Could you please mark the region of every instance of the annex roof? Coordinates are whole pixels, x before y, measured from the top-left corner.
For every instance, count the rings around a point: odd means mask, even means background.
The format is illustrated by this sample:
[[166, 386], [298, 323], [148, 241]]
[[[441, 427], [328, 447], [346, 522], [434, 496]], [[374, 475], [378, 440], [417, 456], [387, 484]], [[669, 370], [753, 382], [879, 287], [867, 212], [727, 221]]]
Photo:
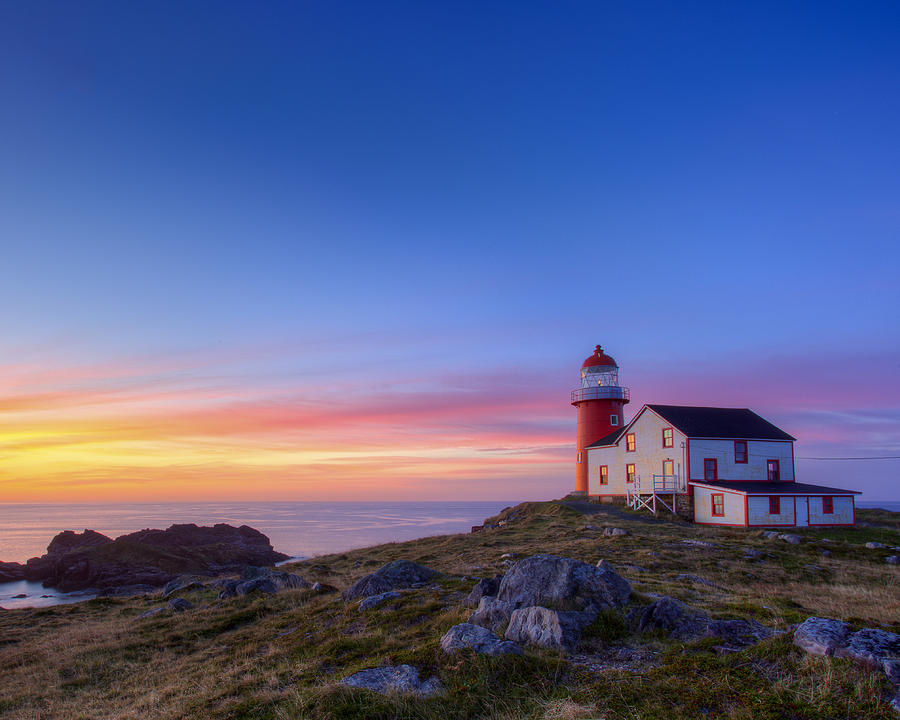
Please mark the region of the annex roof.
[[836, 495], [861, 494], [862, 491], [848, 490], [802, 483], [790, 482], [735, 481], [692, 481], [691, 485], [699, 485], [725, 489], [753, 495], [759, 494], [766, 495]]
[[586, 449], [591, 448], [607, 446], [615, 444], [628, 427], [626, 426], [616, 430], [600, 439], [586, 446]]
[[681, 406], [649, 404], [647, 406], [690, 438], [723, 438], [795, 441], [794, 437], [785, 432], [747, 408], [728, 408]]

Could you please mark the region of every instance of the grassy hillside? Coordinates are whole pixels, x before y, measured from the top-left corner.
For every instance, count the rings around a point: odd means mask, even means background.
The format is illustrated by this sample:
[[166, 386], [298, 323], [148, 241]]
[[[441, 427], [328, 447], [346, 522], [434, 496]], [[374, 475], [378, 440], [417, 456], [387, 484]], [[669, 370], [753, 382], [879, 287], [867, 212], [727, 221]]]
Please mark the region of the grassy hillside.
[[[135, 620], [137, 615], [162, 603], [158, 597], [99, 599], [75, 605], [0, 612], [0, 717], [21, 720], [57, 718], [441, 718], [698, 718], [897, 718], [882, 696], [888, 687], [881, 676], [847, 662], [810, 658], [792, 647], [788, 633], [739, 653], [720, 655], [709, 640], [686, 645], [659, 637], [629, 635], [618, 615], [602, 615], [573, 656], [529, 647], [523, 657], [444, 656], [438, 643], [442, 634], [472, 612], [461, 604], [475, 577], [504, 572], [503, 554], [555, 553], [594, 563], [605, 557], [631, 582], [638, 602], [649, 593], [666, 594], [718, 616], [753, 618], [781, 630], [812, 615], [841, 618], [857, 624], [900, 631], [900, 569], [884, 564], [885, 551], [864, 549], [869, 539], [900, 546], [897, 514], [861, 510], [858, 518], [873, 526], [841, 531], [799, 531], [805, 541], [799, 547], [765, 539], [756, 531], [702, 528], [674, 520], [657, 521], [619, 508], [602, 507], [594, 516], [555, 502], [526, 504], [500, 513], [505, 526], [471, 535], [442, 536], [314, 558], [286, 569], [341, 588], [393, 559], [411, 559], [447, 574], [427, 587], [405, 593], [400, 600], [363, 613], [336, 595], [297, 590], [217, 601], [212, 590], [185, 593], [196, 609]], [[446, 690], [433, 698], [386, 697], [337, 685], [341, 678], [365, 667], [401, 663], [414, 664], [425, 676], [438, 675]], [[584, 525], [625, 527], [628, 536], [608, 538]], [[763, 561], [745, 561], [747, 547], [764, 553]], [[687, 572], [712, 584], [675, 578]], [[622, 647], [634, 648], [629, 662], [622, 662]]]

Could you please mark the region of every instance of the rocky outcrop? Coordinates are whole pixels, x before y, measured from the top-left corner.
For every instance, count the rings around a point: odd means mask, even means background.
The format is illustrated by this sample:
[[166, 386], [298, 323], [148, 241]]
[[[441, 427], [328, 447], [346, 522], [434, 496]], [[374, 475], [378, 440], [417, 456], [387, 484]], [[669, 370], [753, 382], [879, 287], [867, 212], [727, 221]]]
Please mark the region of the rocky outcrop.
[[574, 650], [581, 636], [583, 628], [595, 619], [597, 611], [559, 611], [537, 606], [516, 609], [512, 614], [504, 637], [514, 642], [570, 651]]
[[434, 578], [439, 573], [429, 568], [407, 560], [396, 560], [385, 565], [375, 572], [362, 578], [342, 593], [343, 599], [348, 601], [396, 590], [417, 586]]
[[0, 562], [0, 583], [18, 581], [25, 579], [25, 566], [19, 563], [13, 562]]
[[504, 654], [522, 654], [521, 648], [513, 642], [501, 640], [498, 636], [486, 628], [469, 623], [463, 623], [454, 626], [442, 636], [440, 643], [445, 653], [452, 653], [464, 649], [471, 649], [477, 653], [493, 656]]
[[346, 686], [371, 690], [382, 694], [405, 693], [428, 696], [433, 694], [441, 689], [440, 681], [435, 677], [424, 681], [419, 680], [419, 672], [415, 667], [408, 665], [393, 666], [366, 669], [344, 678], [340, 683]]
[[88, 530], [81, 534], [68, 531], [59, 534], [51, 541], [46, 555], [27, 561], [26, 578], [65, 591], [93, 588], [98, 589], [134, 585], [162, 586], [182, 574], [189, 573], [208, 577], [241, 571], [246, 565], [268, 565], [289, 557], [275, 551], [265, 535], [247, 526], [235, 527], [221, 523], [211, 527], [200, 527], [194, 524], [172, 525], [168, 530], [144, 530], [111, 540], [104, 535]]

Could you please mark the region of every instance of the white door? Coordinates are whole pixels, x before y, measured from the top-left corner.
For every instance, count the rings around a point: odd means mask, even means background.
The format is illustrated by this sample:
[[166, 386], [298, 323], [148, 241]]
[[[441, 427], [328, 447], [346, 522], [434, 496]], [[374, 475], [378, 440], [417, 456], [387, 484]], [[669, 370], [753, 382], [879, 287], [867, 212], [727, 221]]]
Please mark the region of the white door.
[[796, 509], [796, 526], [801, 527], [805, 527], [809, 525], [808, 504], [808, 497], [795, 497]]

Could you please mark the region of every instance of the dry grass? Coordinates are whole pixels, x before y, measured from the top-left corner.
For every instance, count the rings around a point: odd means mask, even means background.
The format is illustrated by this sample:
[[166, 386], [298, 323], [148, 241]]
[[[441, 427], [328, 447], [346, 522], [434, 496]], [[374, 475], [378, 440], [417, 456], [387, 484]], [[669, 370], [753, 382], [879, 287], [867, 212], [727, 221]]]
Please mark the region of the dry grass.
[[[886, 689], [880, 676], [846, 662], [808, 659], [783, 636], [736, 655], [721, 657], [702, 644], [684, 646], [654, 638], [627, 637], [622, 641], [660, 651], [661, 666], [644, 672], [588, 671], [551, 652], [530, 650], [522, 657], [443, 656], [437, 644], [442, 633], [469, 615], [461, 603], [472, 582], [460, 579], [505, 571], [501, 554], [548, 552], [594, 562], [604, 557], [621, 569], [638, 593], [666, 593], [726, 617], [752, 617], [782, 629], [811, 615], [838, 617], [860, 624], [881, 623], [900, 631], [899, 569], [884, 564], [883, 552], [859, 549], [874, 534], [894, 533], [891, 516], [879, 511], [877, 528], [861, 528], [826, 546], [820, 533], [808, 530], [801, 546], [763, 540], [757, 531], [699, 528], [676, 522], [654, 522], [626, 513], [585, 517], [558, 504], [531, 504], [517, 509], [505, 527], [477, 534], [437, 537], [315, 558], [293, 568], [308, 578], [343, 587], [391, 559], [409, 558], [447, 573], [436, 585], [409, 592], [398, 602], [365, 613], [333, 596], [297, 591], [217, 602], [209, 592], [188, 594], [197, 609], [135, 621], [137, 614], [161, 603], [158, 598], [107, 599], [47, 609], [0, 612], [0, 717], [21, 720], [73, 719], [286, 718], [600, 718], [748, 718], [894, 717], [881, 696]], [[357, 670], [385, 663], [409, 663], [440, 678], [446, 690], [436, 698], [383, 697], [341, 687], [338, 680]], [[631, 535], [604, 539], [600, 532], [581, 529], [585, 524], [623, 526]], [[685, 572], [714, 582], [716, 588], [675, 579]], [[765, 552], [763, 561], [743, 560], [747, 547]], [[717, 546], [703, 549], [682, 542], [699, 538]], [[605, 640], [592, 637], [588, 648], [603, 647]]]

